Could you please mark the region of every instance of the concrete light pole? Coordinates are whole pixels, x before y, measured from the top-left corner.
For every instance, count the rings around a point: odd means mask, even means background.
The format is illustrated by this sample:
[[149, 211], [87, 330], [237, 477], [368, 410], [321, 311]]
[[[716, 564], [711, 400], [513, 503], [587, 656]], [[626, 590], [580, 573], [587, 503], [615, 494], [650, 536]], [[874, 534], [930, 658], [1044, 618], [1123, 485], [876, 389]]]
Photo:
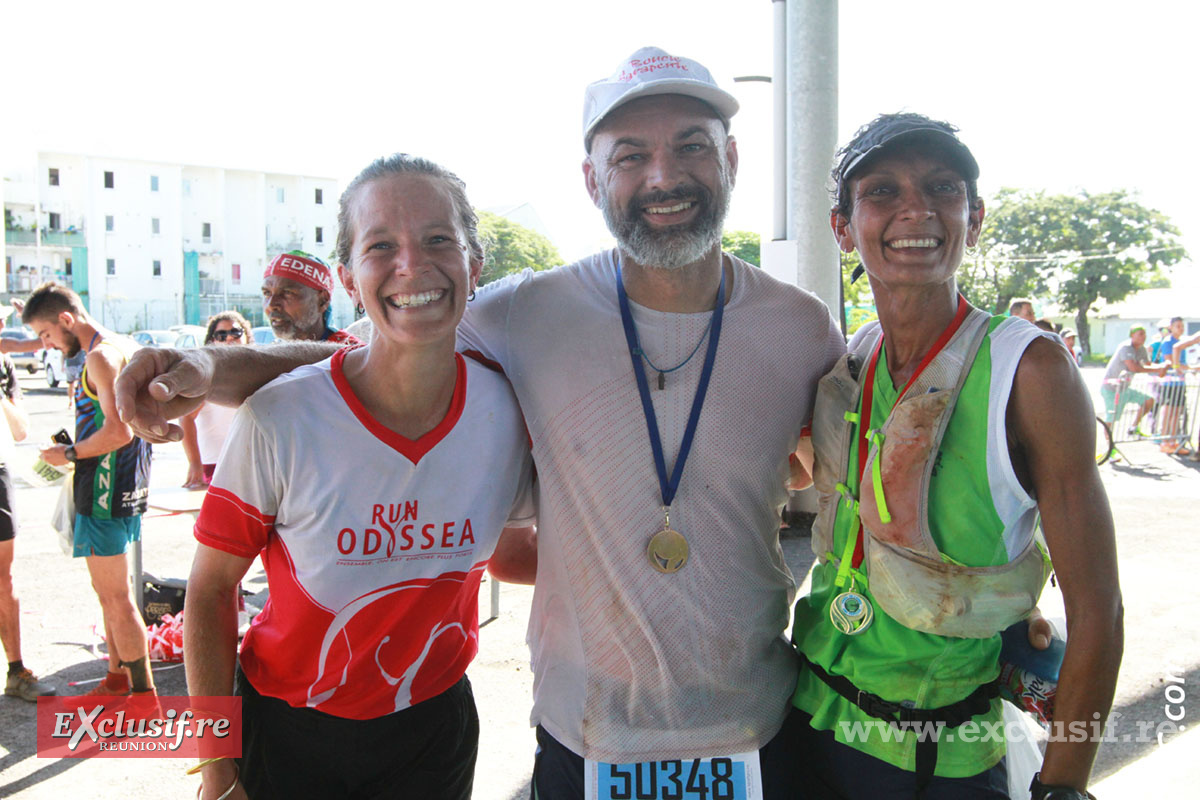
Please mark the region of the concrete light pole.
[[775, 109], [776, 127], [775, 206], [772, 241], [763, 245], [763, 266], [774, 276], [813, 292], [830, 307], [836, 318], [841, 319], [841, 284], [839, 255], [828, 225], [830, 202], [826, 188], [837, 141], [837, 9], [837, 0], [773, 0], [775, 25]]

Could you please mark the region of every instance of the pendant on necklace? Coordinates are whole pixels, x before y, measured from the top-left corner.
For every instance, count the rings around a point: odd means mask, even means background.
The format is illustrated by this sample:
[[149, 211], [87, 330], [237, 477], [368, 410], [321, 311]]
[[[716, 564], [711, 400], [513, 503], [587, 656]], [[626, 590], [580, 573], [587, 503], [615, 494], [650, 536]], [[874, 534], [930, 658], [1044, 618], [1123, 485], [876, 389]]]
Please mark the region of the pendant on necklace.
[[686, 538], [681, 534], [670, 528], [669, 517], [669, 511], [665, 510], [664, 528], [656, 533], [649, 541], [647, 555], [653, 568], [664, 574], [671, 574], [680, 570], [688, 562], [689, 548]]
[[657, 386], [658, 390], [665, 390], [665, 373], [659, 371], [657, 381]]
[[833, 600], [830, 609], [830, 616], [832, 624], [842, 633], [848, 635], [857, 635], [869, 628], [873, 620], [873, 608], [869, 600], [863, 595], [854, 590], [854, 586], [852, 582], [850, 589], [837, 595]]

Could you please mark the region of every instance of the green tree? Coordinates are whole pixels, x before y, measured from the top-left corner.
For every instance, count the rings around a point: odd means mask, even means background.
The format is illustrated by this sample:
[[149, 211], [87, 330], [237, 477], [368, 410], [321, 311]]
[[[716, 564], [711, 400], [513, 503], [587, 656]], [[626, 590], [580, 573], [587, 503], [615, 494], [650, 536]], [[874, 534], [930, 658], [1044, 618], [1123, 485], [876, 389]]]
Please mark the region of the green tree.
[[735, 231], [725, 231], [722, 236], [722, 250], [740, 258], [757, 267], [761, 267], [761, 243], [759, 234], [747, 231], [733, 230]]
[[857, 281], [851, 283], [851, 277], [857, 267], [862, 263], [857, 250], [850, 253], [841, 252], [840, 257], [846, 329], [847, 336], [853, 335], [863, 325], [878, 318], [871, 287], [867, 277], [864, 273]]
[[[1036, 251], [1037, 244], [1027, 237], [1037, 235], [1042, 209], [1029, 203], [1026, 196], [1013, 189], [1001, 189], [997, 196], [985, 204], [986, 213], [978, 246], [968, 252], [956, 276], [959, 289], [973, 305], [994, 313], [1005, 312], [1012, 300], [1019, 297], [1043, 296], [1048, 293], [1044, 261], [1039, 256], [1029, 259], [1024, 255]], [[1012, 236], [1013, 231], [1023, 231], [1026, 235]]]
[[538, 271], [562, 265], [564, 261], [554, 244], [545, 236], [499, 215], [487, 211], [479, 212], [479, 233], [485, 248], [485, 262], [479, 285], [483, 285], [499, 278], [529, 268]]
[[988, 285], [995, 292], [991, 307], [998, 312], [1017, 294], [1038, 294], [1037, 287], [1048, 287], [1062, 308], [1073, 310], [1081, 347], [1090, 355], [1088, 314], [1097, 301], [1118, 302], [1134, 292], [1163, 283], [1162, 269], [1187, 256], [1177, 239], [1179, 231], [1162, 212], [1144, 207], [1125, 191], [1048, 196], [1044, 193], [1005, 190], [996, 199], [992, 222], [986, 227], [981, 242], [982, 261], [994, 263], [993, 274], [1007, 276], [1004, 281], [980, 281], [972, 286]]

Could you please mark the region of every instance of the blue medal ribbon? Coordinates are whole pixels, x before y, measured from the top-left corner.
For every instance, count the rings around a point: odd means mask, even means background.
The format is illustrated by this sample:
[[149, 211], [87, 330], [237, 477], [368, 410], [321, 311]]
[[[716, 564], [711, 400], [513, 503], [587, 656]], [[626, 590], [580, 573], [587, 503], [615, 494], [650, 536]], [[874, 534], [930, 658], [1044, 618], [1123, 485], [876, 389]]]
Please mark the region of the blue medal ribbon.
[[623, 283], [621, 266], [618, 260], [616, 276], [617, 291], [622, 321], [645, 417], [659, 482], [664, 509], [670, 507], [679, 485], [684, 465], [691, 447], [713, 369], [718, 342], [720, 336], [725, 300], [725, 270], [722, 262], [719, 290], [711, 324], [711, 333], [701, 374], [680, 448], [669, 481], [668, 479], [661, 439], [645, 373], [641, 363], [642, 358], [640, 344]]

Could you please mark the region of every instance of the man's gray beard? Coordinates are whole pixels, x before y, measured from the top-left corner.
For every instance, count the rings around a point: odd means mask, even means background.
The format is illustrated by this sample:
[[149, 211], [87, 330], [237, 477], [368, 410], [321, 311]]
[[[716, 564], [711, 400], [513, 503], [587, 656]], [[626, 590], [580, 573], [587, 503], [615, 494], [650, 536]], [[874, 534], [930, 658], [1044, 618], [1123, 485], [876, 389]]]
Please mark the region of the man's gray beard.
[[[704, 210], [696, 220], [678, 228], [654, 230], [635, 209], [625, 214], [616, 209], [601, 184], [602, 211], [609, 230], [617, 240], [620, 250], [637, 264], [648, 268], [676, 270], [700, 260], [720, 244], [723, 226], [731, 194], [729, 185], [723, 181], [721, 198], [714, 198], [709, 192], [693, 199], [704, 202]], [[630, 208], [636, 208], [638, 204], [634, 202]]]

